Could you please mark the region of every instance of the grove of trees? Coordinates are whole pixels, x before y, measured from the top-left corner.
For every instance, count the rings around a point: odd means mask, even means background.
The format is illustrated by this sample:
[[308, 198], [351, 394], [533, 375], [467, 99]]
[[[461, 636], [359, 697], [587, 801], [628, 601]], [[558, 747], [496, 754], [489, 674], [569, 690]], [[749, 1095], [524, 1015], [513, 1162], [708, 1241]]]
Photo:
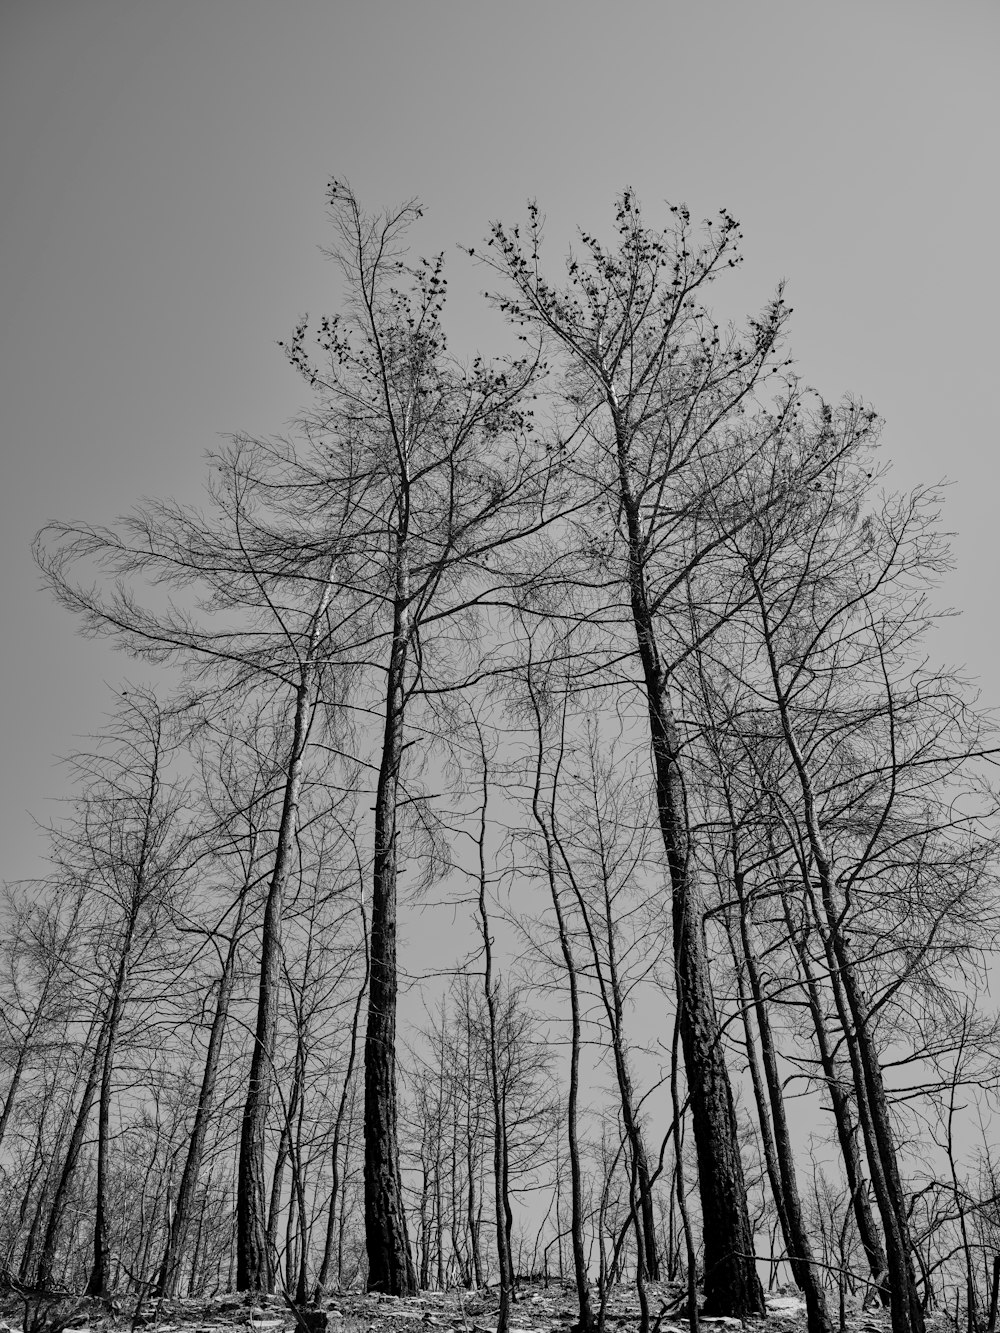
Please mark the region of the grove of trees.
[[496, 1285], [505, 1333], [522, 1276], [541, 1273], [573, 1284], [582, 1333], [604, 1327], [611, 1290], [633, 1283], [645, 1333], [678, 1287], [696, 1317], [763, 1315], [766, 1289], [790, 1280], [802, 1292], [811, 1333], [829, 1333], [854, 1298], [888, 1306], [894, 1333], [922, 1333], [928, 1311], [942, 1309], [973, 1333], [986, 1327], [993, 1256], [1000, 1251], [1000, 1160], [991, 1148], [1000, 1048], [988, 983], [1000, 918], [993, 723], [960, 673], [940, 667], [935, 585], [949, 560], [935, 488], [894, 492], [878, 454], [879, 419], [863, 402], [826, 400], [796, 377], [782, 292], [738, 327], [712, 316], [708, 289], [740, 264], [740, 225], [725, 211], [699, 225], [682, 205], [651, 226], [631, 190], [617, 200], [610, 240], [582, 230], [557, 276], [546, 250], [539, 207], [469, 250], [513, 356], [460, 358], [448, 348], [444, 256], [416, 260], [408, 248], [416, 204], [372, 215], [336, 180], [328, 191], [340, 313], [298, 325], [283, 350], [307, 387], [306, 404], [285, 438], [235, 437], [212, 454], [204, 506], [149, 500], [110, 525], [56, 521], [39, 533], [35, 552], [48, 586], [86, 634], [106, 636], [151, 672], [152, 683], [123, 683], [106, 726], [69, 764], [76, 794], [52, 832], [48, 874], [6, 888], [0, 989], [0, 1268], [19, 1288], [165, 1295], [283, 1290], [298, 1305], [340, 1286], [404, 1296], [429, 1287]]

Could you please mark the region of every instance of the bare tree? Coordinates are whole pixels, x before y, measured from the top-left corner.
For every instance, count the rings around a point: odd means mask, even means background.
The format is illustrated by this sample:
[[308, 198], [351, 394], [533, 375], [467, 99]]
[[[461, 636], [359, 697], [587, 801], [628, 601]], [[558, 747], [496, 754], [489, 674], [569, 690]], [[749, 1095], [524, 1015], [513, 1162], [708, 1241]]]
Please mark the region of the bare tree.
[[446, 662], [435, 643], [460, 620], [471, 626], [471, 609], [490, 595], [489, 559], [542, 524], [547, 465], [533, 445], [523, 401], [536, 369], [531, 357], [496, 369], [477, 359], [468, 370], [448, 357], [442, 319], [446, 287], [441, 257], [407, 269], [400, 254], [405, 232], [421, 212], [414, 203], [376, 216], [365, 215], [348, 186], [332, 182], [329, 201], [337, 239], [333, 252], [346, 279], [346, 314], [319, 322], [314, 353], [306, 324], [300, 326], [287, 350], [319, 399], [305, 426], [313, 438], [332, 435], [335, 445], [317, 481], [333, 486], [345, 467], [365, 491], [367, 523], [355, 537], [368, 563], [359, 576], [379, 615], [385, 644], [382, 731], [374, 807], [370, 976], [365, 1046], [366, 1222], [370, 1289], [400, 1294], [416, 1290], [400, 1184], [396, 1097], [396, 922], [406, 733], [413, 702], [426, 688], [447, 689]]
[[94, 952], [103, 980], [95, 990], [95, 1037], [89, 1070], [49, 1210], [38, 1268], [38, 1282], [46, 1286], [52, 1279], [63, 1214], [95, 1100], [98, 1106], [97, 1155], [92, 1265], [88, 1285], [88, 1293], [105, 1297], [110, 1291], [108, 1200], [111, 1102], [116, 1058], [127, 1005], [134, 996], [143, 966], [156, 966], [156, 957], [165, 947], [171, 903], [185, 870], [187, 833], [181, 816], [183, 797], [179, 790], [171, 790], [164, 775], [171, 749], [177, 745], [175, 722], [148, 692], [133, 689], [95, 754], [74, 756], [73, 765], [85, 783], [76, 821], [53, 831], [58, 860], [79, 877], [93, 910]]
[[[586, 500], [586, 520], [575, 530], [563, 586], [589, 585], [599, 599], [593, 617], [607, 632], [632, 633], [636, 685], [645, 703], [659, 823], [671, 884], [675, 974], [682, 1043], [697, 1146], [705, 1242], [705, 1311], [710, 1314], [747, 1315], [763, 1312], [763, 1295], [756, 1272], [731, 1088], [725, 1064], [704, 932], [704, 903], [691, 843], [685, 788], [684, 734], [672, 697], [673, 677], [690, 621], [690, 586], [730, 531], [746, 523], [746, 510], [733, 502], [757, 455], [791, 407], [794, 394], [755, 429], [734, 425], [765, 378], [782, 369], [775, 350], [787, 313], [780, 294], [745, 337], [723, 336], [698, 303], [707, 284], [738, 261], [738, 224], [723, 210], [700, 248], [692, 237], [687, 209], [675, 209], [676, 227], [661, 233], [644, 226], [636, 198], [627, 190], [616, 205], [617, 246], [608, 250], [591, 234], [581, 233], [581, 253], [568, 259], [566, 287], [555, 287], [540, 272], [542, 219], [533, 204], [523, 242], [518, 228], [493, 227], [487, 261], [508, 284], [495, 300], [516, 324], [541, 329], [563, 356], [566, 379], [562, 397], [569, 426], [558, 450]], [[711, 634], [713, 617], [707, 605], [695, 637]], [[619, 664], [629, 651], [617, 636], [613, 660]], [[705, 520], [723, 515], [722, 527]]]

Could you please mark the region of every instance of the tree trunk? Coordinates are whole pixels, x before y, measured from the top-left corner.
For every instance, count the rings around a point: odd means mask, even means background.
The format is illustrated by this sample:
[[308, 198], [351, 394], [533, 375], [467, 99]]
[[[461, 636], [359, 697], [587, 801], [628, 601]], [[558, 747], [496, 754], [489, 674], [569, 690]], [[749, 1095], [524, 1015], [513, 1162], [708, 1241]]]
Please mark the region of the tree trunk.
[[481, 863], [479, 906], [484, 947], [484, 988], [488, 1019], [488, 1060], [493, 1121], [493, 1145], [495, 1226], [499, 1273], [500, 1299], [497, 1317], [497, 1333], [508, 1333], [513, 1293], [513, 1268], [510, 1247], [510, 1213], [508, 1181], [505, 1097], [501, 1082], [497, 1047], [498, 1031], [496, 992], [492, 975], [492, 946], [485, 897], [486, 883], [484, 869]]
[[812, 901], [816, 924], [820, 927], [834, 991], [850, 1055], [869, 1160], [885, 1237], [888, 1265], [893, 1333], [924, 1333], [923, 1311], [916, 1289], [906, 1207], [898, 1171], [895, 1142], [880, 1065], [869, 1028], [867, 1010], [858, 985], [842, 928], [843, 919], [837, 878], [817, 807], [812, 775], [797, 738], [787, 695], [780, 680], [780, 670], [768, 609], [760, 583], [751, 570], [771, 681], [784, 741], [798, 781], [809, 856], [818, 881], [820, 904], [816, 904], [810, 867], [803, 848], [799, 860], [804, 889]]
[[805, 1225], [794, 1165], [794, 1160], [767, 1006], [749, 937], [748, 906], [742, 883], [742, 873], [736, 871], [736, 888], [740, 906], [740, 929], [743, 952], [760, 1038], [762, 1058], [773, 1123], [774, 1145], [779, 1173], [782, 1204], [778, 1215], [782, 1217], [789, 1260], [794, 1279], [805, 1296], [809, 1333], [832, 1333], [832, 1327], [826, 1304], [824, 1289], [815, 1265], [810, 1238]]
[[467, 1181], [467, 1196], [466, 1200], [467, 1222], [470, 1240], [471, 1280], [477, 1290], [483, 1288], [484, 1280], [480, 1241], [480, 1215], [476, 1192], [476, 1175], [478, 1167], [476, 1152], [478, 1140], [478, 1107], [475, 1127], [472, 1120], [473, 1111], [472, 1071], [471, 1062], [471, 1022], [467, 1027], [467, 1041], [466, 1084], [467, 1088], [465, 1137]]
[[790, 939], [793, 943], [804, 975], [820, 1061], [830, 1098], [848, 1186], [859, 1235], [873, 1280], [878, 1289], [883, 1305], [889, 1305], [890, 1293], [886, 1283], [887, 1262], [883, 1245], [870, 1204], [867, 1183], [864, 1179], [851, 1114], [848, 1094], [845, 1090], [834, 1057], [819, 989], [805, 940], [793, 921], [787, 897], [784, 901], [784, 911]]
[[17, 1056], [5, 1099], [2, 1113], [0, 1113], [0, 1147], [3, 1142], [28, 1055], [30, 1042], [35, 1029], [34, 1019], [19, 1045]]
[[273, 1067], [282, 971], [282, 918], [285, 890], [295, 855], [295, 840], [306, 747], [308, 739], [316, 649], [321, 635], [321, 626], [333, 591], [329, 573], [311, 622], [295, 697], [293, 731], [286, 774], [274, 866], [270, 879], [263, 920], [256, 1025], [242, 1121], [237, 1175], [236, 1278], [238, 1291], [262, 1291], [271, 1288], [273, 1257], [268, 1249], [265, 1219], [265, 1143], [274, 1073]]
[[331, 1150], [331, 1192], [328, 1210], [323, 1256], [317, 1282], [317, 1289], [320, 1294], [328, 1288], [332, 1270], [336, 1232], [336, 1216], [339, 1203], [340, 1185], [340, 1148], [352, 1077], [355, 1063], [361, 1010], [368, 985], [370, 969], [367, 922], [362, 901], [360, 908], [362, 920], [365, 963], [364, 977], [355, 1002], [352, 1018], [348, 1061], [339, 1101]]
[[109, 1297], [109, 1278], [110, 1244], [108, 1232], [107, 1199], [108, 1164], [111, 1086], [115, 1032], [111, 1033], [107, 1046], [103, 1064], [98, 1114], [97, 1165], [96, 1195], [93, 1249], [93, 1264], [86, 1292], [87, 1295], [103, 1299]]
[[51, 1205], [43, 1237], [41, 1256], [37, 1267], [36, 1282], [39, 1287], [48, 1288], [52, 1283], [58, 1234], [66, 1201], [84, 1141], [87, 1124], [103, 1070], [108, 1034], [107, 1015], [100, 1023], [96, 1047]]
[[871, 1133], [865, 1138], [886, 1241], [893, 1333], [925, 1333], [923, 1307], [916, 1289], [906, 1203], [897, 1166], [895, 1140], [878, 1057], [868, 1029], [867, 1016], [854, 975], [852, 964], [841, 936], [831, 894], [824, 893], [824, 905], [831, 928], [831, 945], [839, 984], [843, 990], [853, 1028], [848, 1044], [858, 1081], [859, 1111], [870, 1118]]
[[[747, 992], [744, 969], [734, 939], [730, 937], [737, 982], [737, 989], [747, 1054], [747, 1061], [756, 1104], [765, 1166], [779, 1226], [787, 1253], [791, 1253], [792, 1247], [784, 1202], [784, 1195], [768, 1104], [768, 1096], [759, 1062], [751, 1019], [751, 1001]], [[772, 1263], [772, 1280], [774, 1268]]]
[[291, 1131], [287, 1116], [283, 1122], [273, 1166], [269, 1195], [266, 1226], [267, 1253], [271, 1256], [271, 1270], [269, 1276], [268, 1291], [273, 1293], [279, 1277], [277, 1258], [278, 1249], [277, 1244], [278, 1226], [285, 1169], [289, 1153], [289, 1146]]
[[[195, 1196], [214, 1100], [215, 1088], [230, 1004], [235, 984], [235, 965], [241, 929], [245, 915], [249, 884], [244, 884], [240, 894], [236, 919], [230, 936], [219, 982], [219, 989], [211, 1027], [200, 1089], [186, 1157], [159, 1275], [157, 1287], [159, 1294], [169, 1297], [176, 1295], [188, 1232], [193, 1212]], [[251, 847], [249, 861], [253, 863], [255, 850]]]
[[[842, 919], [833, 864], [820, 824], [811, 776], [803, 756], [790, 717], [787, 699], [782, 691], [769, 623], [761, 592], [757, 590], [771, 675], [785, 741], [799, 781], [809, 848], [819, 882], [821, 906], [816, 908], [817, 918], [825, 921], [824, 943], [835, 990], [842, 993], [848, 1009], [842, 1019], [854, 1070], [862, 1117], [867, 1103], [872, 1135], [866, 1141], [886, 1241], [893, 1333], [924, 1333], [923, 1310], [916, 1290], [906, 1209], [897, 1165], [895, 1143], [880, 1067], [868, 1027], [867, 1015], [841, 928]], [[807, 870], [803, 870], [807, 891], [812, 894]]]
[[237, 1289], [241, 1291], [269, 1291], [273, 1276], [272, 1256], [268, 1245], [264, 1180], [265, 1164], [265, 1143], [272, 1085], [281, 977], [283, 898], [292, 863], [305, 742], [308, 690], [301, 684], [297, 692], [293, 740], [286, 779], [276, 853], [264, 911], [256, 1025], [242, 1121], [237, 1176]]
[[396, 932], [398, 857], [397, 838], [397, 808], [405, 717], [405, 680], [410, 632], [404, 555], [400, 551], [392, 644], [388, 673], [382, 753], [376, 793], [369, 1000], [365, 1050], [364, 1164], [366, 1241], [368, 1262], [367, 1290], [394, 1295], [413, 1295], [418, 1289], [407, 1233], [399, 1163], [395, 1046], [397, 991], [397, 955]]
[[[547, 876], [558, 928], [559, 941], [569, 986], [571, 1026], [571, 1057], [567, 1098], [567, 1136], [570, 1164], [571, 1188], [571, 1215], [570, 1228], [579, 1317], [577, 1326], [581, 1333], [591, 1333], [594, 1323], [584, 1241], [584, 1219], [583, 1188], [578, 1133], [579, 1070], [581, 1043], [581, 1025], [577, 970], [555, 872], [555, 853], [552, 827], [547, 823], [541, 807], [541, 784], [544, 740], [541, 716], [529, 674], [529, 681], [535, 713], [536, 735], [538, 748], [532, 804], [534, 817], [544, 839]], [[559, 1249], [559, 1276], [562, 1281], [562, 1230], [559, 1217], [558, 1196], [559, 1178], [557, 1169], [557, 1233]]]
[[645, 540], [629, 474], [629, 435], [613, 394], [609, 397], [615, 429], [621, 505], [627, 528], [630, 600], [648, 712], [659, 825], [669, 868], [672, 902], [673, 948], [679, 1024], [697, 1155], [703, 1223], [705, 1315], [746, 1317], [765, 1313], [763, 1292], [756, 1268], [734, 1106], [711, 983], [701, 890], [691, 863], [679, 734], [668, 696], [668, 684], [659, 653], [645, 579]]

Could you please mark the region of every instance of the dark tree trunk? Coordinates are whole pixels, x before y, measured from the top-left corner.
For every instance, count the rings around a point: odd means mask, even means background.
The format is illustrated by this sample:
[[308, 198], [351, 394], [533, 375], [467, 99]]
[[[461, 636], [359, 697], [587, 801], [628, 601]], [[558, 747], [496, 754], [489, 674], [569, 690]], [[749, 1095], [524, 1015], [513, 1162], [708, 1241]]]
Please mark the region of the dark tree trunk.
[[[479, 1126], [479, 1108], [474, 1099], [472, 1071], [472, 1031], [471, 1016], [467, 1010], [466, 1025], [466, 1048], [465, 1151], [467, 1178], [466, 1212], [469, 1236], [471, 1268], [470, 1281], [477, 1290], [482, 1288], [484, 1281], [480, 1239], [481, 1222], [480, 1209], [476, 1194], [477, 1148], [480, 1141]], [[473, 1123], [474, 1108], [476, 1117]]]
[[[816, 805], [811, 775], [802, 755], [781, 687], [766, 611], [758, 590], [771, 673], [785, 741], [799, 781], [809, 848], [819, 882], [821, 905], [815, 904], [817, 923], [824, 927], [822, 934], [835, 995], [842, 995], [841, 1017], [851, 1057], [872, 1176], [886, 1240], [893, 1333], [924, 1333], [923, 1309], [916, 1290], [905, 1201], [897, 1168], [895, 1141], [880, 1066], [868, 1026], [868, 1017], [843, 935], [842, 918], [833, 863], [824, 838]], [[804, 869], [806, 891], [813, 897], [808, 871]], [[870, 1130], [865, 1124], [866, 1114], [870, 1122]]]
[[511, 1248], [512, 1218], [509, 1195], [509, 1177], [505, 1079], [500, 1070], [497, 988], [493, 979], [493, 945], [487, 905], [487, 881], [485, 851], [488, 788], [485, 749], [482, 753], [482, 797], [478, 843], [479, 870], [478, 907], [484, 959], [483, 984], [488, 1021], [487, 1054], [490, 1096], [493, 1119], [493, 1146], [495, 1229], [499, 1274], [500, 1297], [497, 1318], [497, 1333], [507, 1333], [514, 1292], [514, 1275]]
[[668, 698], [667, 682], [660, 658], [645, 582], [644, 538], [628, 475], [628, 437], [614, 408], [622, 508], [627, 525], [629, 552], [629, 591], [648, 712], [659, 825], [669, 867], [672, 902], [673, 949], [680, 1032], [697, 1155], [704, 1238], [704, 1314], [741, 1317], [764, 1314], [763, 1292], [756, 1268], [734, 1107], [712, 987], [704, 927], [704, 902], [690, 859], [685, 796], [678, 729]]
[[783, 690], [768, 610], [760, 584], [754, 581], [774, 695], [785, 743], [798, 780], [809, 853], [818, 880], [820, 903], [816, 903], [808, 862], [799, 860], [805, 891], [812, 900], [816, 922], [820, 927], [835, 996], [851, 1059], [870, 1167], [886, 1243], [893, 1333], [924, 1333], [924, 1314], [916, 1289], [905, 1200], [898, 1171], [895, 1142], [880, 1065], [868, 1023], [868, 1012], [855, 977], [853, 965], [844, 936], [842, 907], [834, 866], [817, 808], [812, 776], [797, 738], [787, 695]]
[[267, 1291], [273, 1279], [273, 1255], [269, 1252], [266, 1228], [265, 1173], [265, 1143], [274, 1073], [273, 1068], [282, 972], [282, 918], [285, 892], [295, 853], [295, 841], [305, 753], [309, 730], [316, 648], [332, 590], [329, 574], [312, 619], [295, 698], [292, 738], [287, 765], [275, 860], [270, 879], [263, 920], [256, 1025], [242, 1121], [237, 1177], [236, 1278], [238, 1291]]
[[[567, 1099], [567, 1133], [571, 1181], [571, 1217], [570, 1228], [579, 1317], [577, 1326], [581, 1333], [590, 1333], [595, 1324], [592, 1306], [584, 1239], [583, 1185], [578, 1135], [579, 1068], [581, 1044], [581, 1022], [577, 968], [566, 923], [556, 876], [552, 826], [548, 824], [541, 808], [541, 785], [544, 739], [542, 720], [529, 675], [529, 686], [535, 711], [537, 749], [533, 805], [533, 815], [544, 840], [547, 876], [558, 928], [559, 941], [569, 988], [571, 1027], [571, 1058]], [[562, 1234], [557, 1201], [556, 1221], [559, 1250], [559, 1276], [562, 1281]]]
[[768, 1102], [768, 1095], [759, 1061], [751, 1018], [751, 1001], [747, 991], [745, 977], [735, 942], [731, 937], [734, 961], [736, 967], [738, 995], [747, 1053], [747, 1061], [756, 1104], [765, 1166], [780, 1230], [787, 1253], [791, 1250], [788, 1222], [784, 1205], [784, 1197]]
[[273, 1293], [279, 1277], [278, 1266], [276, 1258], [278, 1252], [277, 1241], [279, 1216], [281, 1208], [281, 1198], [286, 1164], [288, 1160], [291, 1129], [287, 1116], [281, 1130], [273, 1167], [268, 1203], [266, 1230], [267, 1252], [272, 1258], [268, 1290]]
[[582, 1333], [589, 1333], [594, 1324], [584, 1238], [584, 1216], [583, 1183], [578, 1133], [579, 1069], [581, 1042], [581, 1020], [575, 964], [560, 913], [560, 937], [569, 977], [572, 1031], [570, 1076], [567, 1098], [567, 1136], [570, 1164], [571, 1188], [571, 1237], [575, 1279], [578, 1297], [578, 1327]]
[[823, 892], [830, 934], [831, 965], [847, 1006], [845, 1017], [849, 1049], [858, 1089], [859, 1109], [866, 1140], [872, 1177], [886, 1241], [888, 1277], [891, 1294], [890, 1309], [893, 1333], [924, 1333], [924, 1312], [916, 1287], [906, 1203], [897, 1166], [895, 1140], [878, 1057], [868, 1028], [867, 1013], [854, 975], [853, 966], [842, 938], [831, 892]]
[[485, 902], [485, 878], [481, 877], [479, 903], [484, 946], [484, 987], [489, 1024], [489, 1046], [488, 1053], [491, 1099], [493, 1115], [493, 1146], [495, 1227], [499, 1274], [500, 1298], [497, 1319], [497, 1333], [507, 1333], [513, 1296], [513, 1268], [510, 1245], [511, 1239], [505, 1098], [499, 1067], [496, 992], [492, 977], [492, 945]]
[[785, 1232], [786, 1247], [794, 1279], [805, 1297], [809, 1333], [831, 1333], [832, 1327], [826, 1304], [824, 1289], [816, 1267], [809, 1235], [806, 1229], [796, 1176], [792, 1149], [770, 1021], [750, 938], [747, 918], [749, 909], [743, 889], [742, 875], [736, 871], [736, 887], [740, 905], [740, 927], [743, 952], [760, 1038], [762, 1058], [772, 1118], [775, 1151], [780, 1179], [781, 1205], [779, 1211]]
[[615, 431], [619, 495], [628, 544], [628, 589], [648, 714], [659, 826], [668, 863], [671, 886], [674, 964], [679, 1024], [697, 1156], [703, 1222], [705, 1315], [741, 1317], [764, 1314], [763, 1290], [757, 1274], [734, 1107], [712, 987], [704, 926], [705, 912], [701, 889], [691, 863], [679, 732], [669, 700], [667, 675], [660, 656], [646, 581], [646, 541], [630, 474], [630, 435], [611, 385], [605, 386]]
[[785, 918], [805, 979], [820, 1061], [830, 1098], [848, 1186], [859, 1235], [873, 1281], [878, 1288], [883, 1305], [889, 1305], [890, 1293], [886, 1283], [887, 1262], [880, 1234], [870, 1204], [867, 1183], [864, 1179], [847, 1092], [844, 1087], [834, 1057], [823, 1004], [806, 943], [793, 921], [790, 906], [786, 899], [784, 904]]
[[367, 990], [369, 979], [369, 953], [367, 924], [362, 903], [361, 910], [365, 956], [365, 968], [363, 980], [356, 999], [352, 1019], [348, 1061], [339, 1101], [331, 1150], [331, 1194], [328, 1208], [323, 1257], [317, 1281], [317, 1288], [320, 1294], [329, 1287], [333, 1263], [336, 1234], [336, 1217], [340, 1199], [340, 1151], [344, 1124], [355, 1063], [361, 1010]]
[[575, 878], [570, 875], [590, 945], [594, 969], [609, 1025], [623, 1125], [632, 1163], [633, 1192], [636, 1196], [633, 1219], [637, 1250], [637, 1282], [645, 1280], [659, 1281], [659, 1259], [656, 1242], [651, 1180], [643, 1135], [635, 1107], [635, 1099], [624, 1029], [624, 1004], [618, 971], [613, 916], [609, 899], [605, 893], [605, 925], [607, 945], [607, 978], [601, 961], [600, 948], [593, 929], [587, 902]]
[[285, 787], [277, 850], [264, 911], [256, 1025], [242, 1121], [237, 1177], [236, 1282], [239, 1291], [268, 1291], [273, 1276], [266, 1228], [265, 1171], [265, 1143], [272, 1085], [281, 975], [283, 899], [291, 865], [300, 784], [307, 695], [300, 686], [296, 707], [295, 730]]
[[4, 1141], [10, 1118], [28, 1057], [36, 1034], [44, 1022], [53, 986], [57, 983], [60, 968], [71, 945], [73, 936], [85, 898], [85, 893], [82, 889], [78, 894], [60, 942], [56, 943], [45, 964], [45, 980], [30, 1021], [19, 1043], [17, 1056], [0, 1116], [0, 1148]]
[[402, 552], [386, 696], [384, 736], [376, 796], [369, 997], [365, 1052], [364, 1161], [365, 1219], [369, 1291], [397, 1295], [416, 1294], [417, 1284], [407, 1233], [399, 1164], [395, 1047], [397, 990], [397, 955], [396, 932], [398, 856], [397, 839], [397, 808], [405, 717], [405, 677], [410, 634]]
[[103, 1064], [98, 1114], [97, 1169], [94, 1232], [93, 1243], [93, 1263], [86, 1291], [87, 1295], [103, 1299], [109, 1296], [110, 1243], [108, 1229], [107, 1194], [111, 1085], [115, 1035], [113, 1031], [107, 1045]]
[[659, 1258], [657, 1250], [651, 1182], [646, 1151], [640, 1123], [636, 1114], [634, 1093], [623, 1029], [624, 1009], [618, 977], [609, 915], [608, 921], [609, 965], [613, 1010], [612, 1044], [624, 1127], [634, 1167], [635, 1186], [638, 1196], [635, 1223], [636, 1234], [638, 1275], [652, 1281], [660, 1281]]
[[101, 1021], [96, 1046], [50, 1208], [43, 1237], [41, 1254], [36, 1275], [37, 1286], [44, 1288], [51, 1287], [59, 1232], [66, 1201], [85, 1138], [87, 1124], [103, 1071], [109, 1032], [108, 1014]]
[[178, 1294], [178, 1285], [207, 1135], [214, 1103], [215, 1088], [230, 1004], [235, 984], [235, 965], [240, 933], [246, 908], [248, 885], [244, 885], [240, 895], [237, 915], [229, 941], [220, 979], [217, 999], [211, 1027], [200, 1089], [186, 1157], [159, 1275], [158, 1288], [160, 1294], [170, 1297]]
[[5, 1099], [2, 1113], [0, 1113], [0, 1145], [2, 1145], [29, 1051], [30, 1042], [37, 1024], [33, 1021], [18, 1048], [17, 1056]]

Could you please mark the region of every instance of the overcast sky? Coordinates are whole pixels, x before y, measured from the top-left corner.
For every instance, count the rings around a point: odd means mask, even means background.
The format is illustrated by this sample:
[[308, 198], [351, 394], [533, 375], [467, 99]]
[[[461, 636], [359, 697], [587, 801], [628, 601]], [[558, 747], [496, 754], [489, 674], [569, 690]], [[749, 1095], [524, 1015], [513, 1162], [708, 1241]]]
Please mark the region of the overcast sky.
[[[0, 0], [0, 540], [3, 546], [1, 876], [36, 874], [43, 846], [31, 819], [52, 817], [65, 781], [52, 759], [99, 725], [119, 675], [142, 669], [76, 634], [73, 621], [41, 592], [28, 546], [49, 517], [110, 520], [144, 494], [198, 498], [205, 453], [228, 431], [279, 432], [306, 396], [276, 345], [303, 312], [335, 309], [335, 274], [318, 250], [327, 240], [323, 192], [330, 174], [345, 176], [370, 208], [419, 195], [428, 212], [414, 241], [425, 253], [481, 239], [491, 218], [522, 216], [527, 197], [537, 197], [555, 238], [608, 225], [615, 192], [632, 186], [652, 221], [662, 200], [685, 201], [697, 217], [726, 206], [743, 220], [747, 261], [736, 286], [717, 295], [727, 315], [762, 305], [781, 277], [794, 310], [791, 343], [803, 377], [832, 399], [848, 391], [868, 399], [887, 419], [883, 448], [899, 485], [953, 478], [944, 518], [956, 535], [957, 571], [942, 596], [963, 610], [940, 647], [979, 679], [986, 702], [1000, 703], [997, 543], [998, 183], [1000, 7], [995, 0], [742, 0], [738, 3], [426, 0]], [[475, 310], [475, 274], [457, 282], [463, 336], [489, 341], [492, 324]]]

